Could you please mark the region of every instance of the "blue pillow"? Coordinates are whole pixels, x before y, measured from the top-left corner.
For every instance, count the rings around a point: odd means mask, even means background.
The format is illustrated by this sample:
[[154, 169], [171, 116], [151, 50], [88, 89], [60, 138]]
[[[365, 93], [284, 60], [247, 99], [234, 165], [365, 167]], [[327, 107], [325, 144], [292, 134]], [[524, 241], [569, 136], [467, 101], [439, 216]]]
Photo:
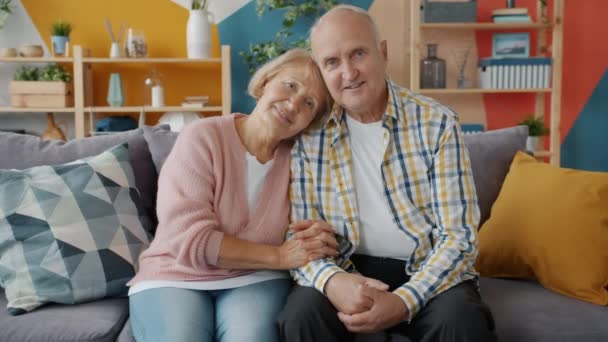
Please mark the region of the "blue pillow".
[[124, 144], [95, 156], [56, 166], [39, 166], [24, 170], [0, 170], [0, 257], [0, 285], [5, 288], [8, 310], [11, 315], [23, 314], [49, 302], [68, 304], [84, 302], [111, 296], [125, 295], [127, 291], [126, 283], [136, 274], [139, 253], [148, 246], [151, 238], [148, 233], [150, 222], [144, 210], [139, 193], [136, 188], [129, 157], [128, 145]]

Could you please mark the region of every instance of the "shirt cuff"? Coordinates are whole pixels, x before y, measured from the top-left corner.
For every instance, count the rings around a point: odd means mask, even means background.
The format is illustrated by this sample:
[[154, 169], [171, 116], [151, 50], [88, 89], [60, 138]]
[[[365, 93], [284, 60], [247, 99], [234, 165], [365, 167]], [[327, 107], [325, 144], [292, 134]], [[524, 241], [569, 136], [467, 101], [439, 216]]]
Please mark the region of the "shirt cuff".
[[423, 300], [420, 294], [415, 288], [411, 286], [406, 283], [400, 287], [394, 290], [393, 293], [400, 297], [404, 303], [408, 311], [406, 317], [407, 322], [410, 324], [423, 305]]
[[328, 263], [325, 265], [321, 266], [319, 270], [315, 274], [313, 281], [313, 286], [319, 291], [325, 295], [325, 286], [328, 281], [334, 274], [338, 273], [345, 272], [344, 270], [333, 263]]

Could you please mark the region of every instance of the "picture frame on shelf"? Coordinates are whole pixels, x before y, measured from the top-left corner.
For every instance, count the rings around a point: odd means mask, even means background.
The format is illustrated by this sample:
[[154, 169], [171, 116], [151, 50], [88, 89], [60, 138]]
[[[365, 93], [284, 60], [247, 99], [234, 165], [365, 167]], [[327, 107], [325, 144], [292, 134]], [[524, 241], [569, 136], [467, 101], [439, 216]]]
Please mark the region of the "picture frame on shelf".
[[528, 58], [530, 55], [530, 33], [494, 33], [492, 43], [492, 58]]

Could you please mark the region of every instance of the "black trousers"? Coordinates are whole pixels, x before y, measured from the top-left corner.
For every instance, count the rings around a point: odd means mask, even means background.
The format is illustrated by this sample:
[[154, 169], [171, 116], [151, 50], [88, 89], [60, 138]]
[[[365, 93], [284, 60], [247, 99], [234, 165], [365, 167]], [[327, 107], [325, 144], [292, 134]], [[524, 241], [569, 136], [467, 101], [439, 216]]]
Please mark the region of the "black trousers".
[[[325, 295], [311, 287], [294, 286], [279, 317], [280, 336], [282, 341], [287, 342], [321, 341], [325, 342], [340, 341], [385, 342], [390, 341], [427, 342], [436, 341], [489, 342], [496, 341], [493, 318], [489, 309], [481, 299], [476, 285], [468, 280], [432, 298], [409, 324], [404, 322], [386, 331], [370, 334], [356, 334], [349, 332], [338, 318], [337, 311]], [[351, 258], [360, 274], [380, 280], [389, 285], [391, 291], [408, 281], [409, 277], [405, 274], [403, 261], [392, 259], [356, 255]]]

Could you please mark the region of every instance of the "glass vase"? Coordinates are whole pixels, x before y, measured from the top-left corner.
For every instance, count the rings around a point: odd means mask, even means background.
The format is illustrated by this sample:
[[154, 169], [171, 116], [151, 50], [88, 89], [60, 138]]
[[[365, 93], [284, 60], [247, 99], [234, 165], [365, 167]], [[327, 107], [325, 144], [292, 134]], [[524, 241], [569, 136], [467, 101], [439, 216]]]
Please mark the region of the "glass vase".
[[148, 56], [148, 49], [146, 39], [143, 30], [130, 28], [127, 31], [127, 35], [124, 48], [125, 56], [131, 58], [144, 58]]
[[427, 44], [427, 57], [421, 61], [420, 70], [420, 88], [426, 89], [427, 88], [446, 88], [446, 61], [437, 57], [437, 44]]

